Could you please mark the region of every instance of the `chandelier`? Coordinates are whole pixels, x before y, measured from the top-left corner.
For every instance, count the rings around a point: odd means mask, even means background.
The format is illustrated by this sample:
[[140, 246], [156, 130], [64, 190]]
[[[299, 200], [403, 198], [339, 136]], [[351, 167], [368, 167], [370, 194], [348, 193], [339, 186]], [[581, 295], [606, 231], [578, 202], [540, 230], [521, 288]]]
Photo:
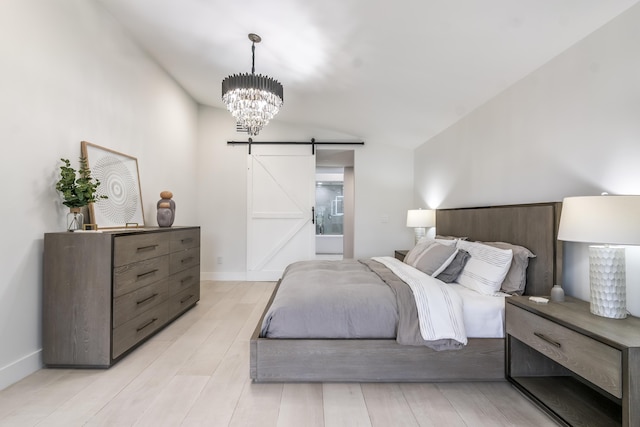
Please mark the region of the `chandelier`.
[[251, 32], [248, 36], [252, 43], [252, 67], [251, 74], [246, 73], [229, 76], [222, 81], [222, 100], [236, 120], [238, 126], [248, 132], [249, 136], [256, 136], [259, 132], [278, 112], [283, 102], [283, 87], [279, 82], [269, 77], [255, 74], [255, 43], [261, 42], [261, 37]]

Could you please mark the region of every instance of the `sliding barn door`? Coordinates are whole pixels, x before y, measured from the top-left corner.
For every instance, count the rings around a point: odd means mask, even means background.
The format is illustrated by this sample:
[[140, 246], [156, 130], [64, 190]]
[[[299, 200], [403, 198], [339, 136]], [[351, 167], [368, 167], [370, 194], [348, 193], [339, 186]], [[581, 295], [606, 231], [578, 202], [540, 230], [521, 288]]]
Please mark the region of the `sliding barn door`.
[[312, 219], [315, 200], [315, 159], [309, 146], [271, 146], [252, 146], [252, 153], [248, 159], [247, 272], [248, 280], [277, 280], [287, 265], [295, 261], [311, 259], [315, 256], [315, 226]]

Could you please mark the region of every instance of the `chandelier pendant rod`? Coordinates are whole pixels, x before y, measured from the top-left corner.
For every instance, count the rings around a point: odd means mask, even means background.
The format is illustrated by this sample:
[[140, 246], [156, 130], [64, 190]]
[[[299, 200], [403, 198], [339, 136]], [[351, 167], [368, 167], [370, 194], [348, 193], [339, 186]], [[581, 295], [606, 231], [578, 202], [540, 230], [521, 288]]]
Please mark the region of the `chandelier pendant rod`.
[[255, 40], [252, 44], [252, 66], [251, 73], [254, 74], [255, 74]]

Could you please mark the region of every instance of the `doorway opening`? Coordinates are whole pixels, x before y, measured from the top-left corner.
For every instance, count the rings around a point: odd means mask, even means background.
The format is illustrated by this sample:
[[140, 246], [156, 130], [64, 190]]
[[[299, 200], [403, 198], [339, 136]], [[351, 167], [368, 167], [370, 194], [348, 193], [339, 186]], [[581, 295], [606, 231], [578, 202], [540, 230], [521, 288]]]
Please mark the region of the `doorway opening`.
[[343, 252], [344, 220], [344, 168], [316, 167], [315, 213], [315, 229], [316, 255], [325, 258], [342, 258]]
[[354, 150], [317, 150], [316, 157], [315, 224], [316, 259], [340, 259], [353, 257], [353, 229], [354, 205], [353, 164]]

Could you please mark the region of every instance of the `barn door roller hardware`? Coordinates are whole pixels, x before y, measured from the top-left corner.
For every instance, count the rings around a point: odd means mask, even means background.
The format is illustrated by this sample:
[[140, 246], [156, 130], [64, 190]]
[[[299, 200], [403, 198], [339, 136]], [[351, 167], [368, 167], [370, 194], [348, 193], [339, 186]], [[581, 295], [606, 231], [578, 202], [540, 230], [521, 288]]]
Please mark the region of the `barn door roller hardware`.
[[364, 145], [364, 141], [346, 141], [342, 142], [338, 141], [326, 142], [322, 142], [316, 141], [314, 137], [309, 141], [303, 141], [299, 142], [293, 141], [253, 141], [251, 137], [246, 141], [228, 141], [227, 144], [233, 145], [240, 144], [244, 144], [248, 145], [248, 154], [251, 155], [251, 146], [254, 145], [311, 145], [312, 151], [312, 155], [315, 155], [315, 147], [318, 145]]

